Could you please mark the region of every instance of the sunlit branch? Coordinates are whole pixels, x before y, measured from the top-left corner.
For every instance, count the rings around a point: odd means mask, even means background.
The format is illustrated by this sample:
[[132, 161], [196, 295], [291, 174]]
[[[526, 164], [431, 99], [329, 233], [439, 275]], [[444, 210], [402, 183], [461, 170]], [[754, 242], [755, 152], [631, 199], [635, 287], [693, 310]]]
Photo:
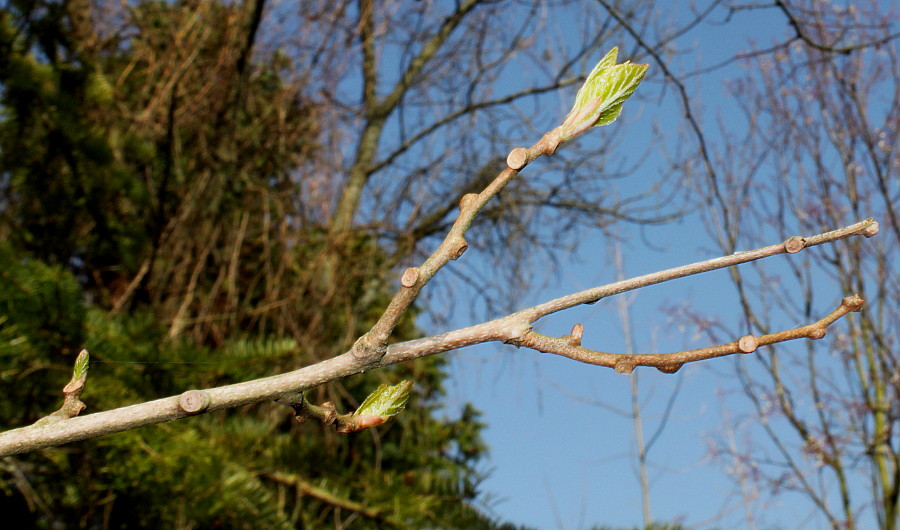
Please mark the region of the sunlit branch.
[[[579, 292], [481, 324], [430, 337], [388, 345], [384, 355], [374, 361], [351, 351], [341, 355], [292, 372], [246, 382], [204, 390], [191, 390], [180, 395], [42, 425], [38, 424], [0, 433], [0, 456], [22, 453], [209, 412], [224, 410], [263, 401], [295, 398], [298, 392], [374, 368], [487, 342], [502, 342], [568, 356], [574, 359], [615, 368], [623, 373], [639, 365], [654, 366], [664, 371], [674, 371], [683, 363], [737, 353], [749, 353], [759, 346], [796, 338], [823, 336], [826, 327], [862, 302], [851, 296], [839, 308], [823, 319], [811, 325], [757, 337], [745, 337], [734, 343], [676, 354], [662, 355], [625, 356], [596, 352], [580, 347], [582, 327], [576, 326], [571, 336], [561, 338], [547, 337], [532, 331], [531, 324], [541, 317], [582, 304], [594, 302], [604, 297], [673, 279], [748, 262], [783, 253], [795, 253], [807, 246], [822, 244], [853, 236], [871, 236], [877, 233], [878, 223], [870, 219], [845, 228], [805, 238], [793, 237], [784, 243], [673, 269]], [[513, 150], [521, 159], [511, 155], [512, 166], [538, 156], [547, 145], [543, 140], [530, 149]], [[513, 176], [514, 170], [508, 167], [488, 189]], [[475, 209], [480, 201], [473, 193], [463, 208]], [[465, 223], [458, 221], [455, 229]], [[407, 280], [413, 275], [406, 272]]]

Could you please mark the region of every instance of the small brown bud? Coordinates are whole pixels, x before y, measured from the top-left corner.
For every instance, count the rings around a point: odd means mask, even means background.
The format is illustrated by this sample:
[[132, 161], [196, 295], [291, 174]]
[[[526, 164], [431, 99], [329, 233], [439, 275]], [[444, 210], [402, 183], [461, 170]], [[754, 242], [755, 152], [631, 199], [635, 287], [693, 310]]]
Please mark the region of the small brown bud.
[[864, 301], [857, 293], [855, 295], [843, 298], [842, 303], [848, 310], [856, 312], [861, 311]]
[[670, 364], [657, 366], [657, 368], [660, 372], [668, 374], [673, 374], [679, 371], [683, 364], [681, 363], [674, 363]]
[[515, 170], [521, 170], [527, 163], [528, 154], [527, 149], [519, 147], [512, 150], [509, 154], [506, 161], [509, 168]]
[[809, 339], [817, 340], [825, 337], [826, 333], [826, 329], [823, 327], [817, 327], [811, 331], [808, 335]]
[[404, 287], [410, 288], [415, 285], [419, 278], [419, 272], [418, 268], [413, 267], [406, 269], [401, 278], [401, 285]]
[[185, 412], [189, 414], [196, 414], [205, 411], [210, 405], [211, 399], [208, 393], [200, 390], [189, 390], [180, 395], [178, 399], [179, 407]]
[[337, 413], [333, 402], [328, 401], [322, 404], [321, 407], [323, 409], [323, 416], [321, 420], [323, 424], [327, 425], [331, 425], [336, 421], [337, 417]]
[[758, 340], [754, 336], [750, 335], [745, 335], [739, 339], [738, 343], [738, 347], [742, 353], [746, 353], [745, 354], [754, 352], [759, 346]]
[[571, 330], [569, 339], [569, 343], [574, 346], [580, 346], [584, 331], [584, 326], [580, 323], [576, 323]]
[[804, 238], [797, 236], [791, 236], [784, 244], [785, 250], [789, 253], [795, 253], [799, 252], [805, 248], [806, 242]]
[[624, 374], [631, 374], [634, 370], [636, 365], [633, 361], [626, 359], [620, 359], [615, 363], [614, 369], [617, 373]]
[[451, 258], [452, 260], [456, 260], [464, 254], [468, 247], [468, 246], [465, 240], [461, 238], [455, 249], [452, 251]]

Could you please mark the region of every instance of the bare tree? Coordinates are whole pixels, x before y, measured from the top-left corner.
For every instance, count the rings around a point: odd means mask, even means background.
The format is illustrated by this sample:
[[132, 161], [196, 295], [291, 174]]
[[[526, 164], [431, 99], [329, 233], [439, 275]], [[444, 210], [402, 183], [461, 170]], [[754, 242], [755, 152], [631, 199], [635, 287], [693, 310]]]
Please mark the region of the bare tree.
[[828, 281], [873, 301], [847, 327], [829, 337], [827, 348], [808, 346], [741, 359], [736, 365], [743, 392], [757, 413], [756, 422], [730, 415], [733, 431], [718, 448], [743, 485], [776, 497], [782, 491], [798, 491], [832, 528], [850, 528], [871, 520], [881, 528], [897, 528], [900, 493], [900, 409], [898, 339], [900, 284], [896, 263], [900, 241], [896, 208], [899, 197], [897, 147], [900, 143], [900, 73], [897, 52], [897, 18], [878, 2], [837, 9], [825, 2], [775, 2], [774, 12], [788, 20], [792, 34], [772, 47], [745, 54], [748, 75], [731, 83], [731, 94], [743, 114], [746, 133], [737, 133], [734, 124], [723, 125], [718, 135], [726, 141], [708, 146], [699, 165], [714, 189], [708, 227], [726, 253], [801, 226], [807, 230], [840, 223], [863, 212], [885, 218], [887, 234], [872, 246], [846, 241], [777, 269], [732, 269], [731, 275], [745, 313], [744, 331], [764, 334], [783, 318], [810, 318], [818, 301], [829, 295]]

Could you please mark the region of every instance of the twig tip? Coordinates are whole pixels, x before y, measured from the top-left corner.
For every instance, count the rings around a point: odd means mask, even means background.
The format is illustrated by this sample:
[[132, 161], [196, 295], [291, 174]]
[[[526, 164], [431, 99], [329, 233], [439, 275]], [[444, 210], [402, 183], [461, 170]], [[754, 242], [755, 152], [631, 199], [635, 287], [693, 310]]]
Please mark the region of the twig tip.
[[868, 218], [869, 225], [868, 225], [863, 232], [863, 235], [868, 238], [872, 237], [878, 234], [879, 230], [879, 223], [872, 218]]
[[864, 299], [857, 294], [846, 297], [842, 299], [842, 305], [846, 307], [850, 311], [857, 312], [861, 310], [864, 304]]

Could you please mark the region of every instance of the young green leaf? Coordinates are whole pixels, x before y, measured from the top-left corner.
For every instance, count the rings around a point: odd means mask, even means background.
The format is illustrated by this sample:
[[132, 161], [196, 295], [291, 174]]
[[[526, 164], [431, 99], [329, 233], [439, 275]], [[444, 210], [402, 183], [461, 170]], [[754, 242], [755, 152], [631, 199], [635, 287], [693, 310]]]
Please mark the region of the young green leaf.
[[645, 64], [632, 64], [627, 61], [621, 64], [615, 64], [618, 48], [614, 46], [600, 61], [591, 72], [576, 96], [575, 103], [560, 128], [560, 137], [563, 142], [569, 140], [591, 127], [611, 124], [621, 113], [623, 104], [634, 92], [642, 80], [649, 66]]
[[88, 350], [84, 349], [79, 353], [76, 359], [73, 372], [73, 380], [81, 379], [85, 377], [89, 367], [89, 354]]
[[76, 358], [72, 377], [69, 383], [64, 387], [63, 392], [67, 394], [76, 392], [80, 393], [84, 387], [89, 367], [89, 354], [87, 350], [83, 349]]
[[396, 415], [403, 410], [408, 400], [411, 389], [413, 385], [413, 381], [404, 381], [395, 385], [389, 386], [385, 384], [381, 384], [370, 394], [353, 414], [355, 416], [376, 416], [386, 419]]

